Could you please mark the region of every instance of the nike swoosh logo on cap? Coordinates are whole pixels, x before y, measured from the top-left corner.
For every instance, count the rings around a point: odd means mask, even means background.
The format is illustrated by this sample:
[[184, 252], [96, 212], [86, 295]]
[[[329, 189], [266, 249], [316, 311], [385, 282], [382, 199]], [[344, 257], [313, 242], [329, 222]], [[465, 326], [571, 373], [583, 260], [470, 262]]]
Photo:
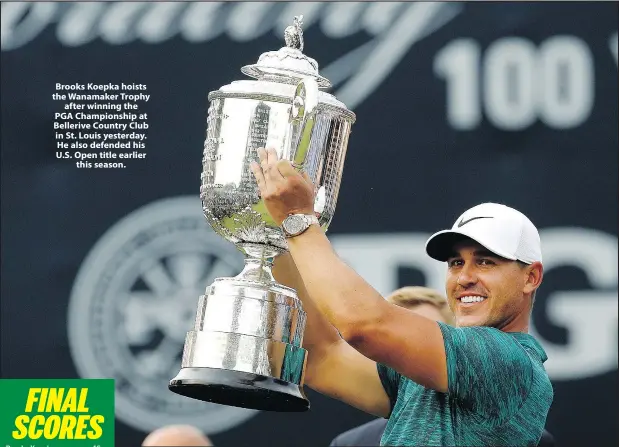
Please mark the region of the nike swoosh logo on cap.
[[469, 219], [465, 220], [462, 219], [457, 225], [458, 229], [459, 228], [472, 221], [477, 219], [494, 218], [490, 216], [480, 216], [478, 217], [473, 217]]

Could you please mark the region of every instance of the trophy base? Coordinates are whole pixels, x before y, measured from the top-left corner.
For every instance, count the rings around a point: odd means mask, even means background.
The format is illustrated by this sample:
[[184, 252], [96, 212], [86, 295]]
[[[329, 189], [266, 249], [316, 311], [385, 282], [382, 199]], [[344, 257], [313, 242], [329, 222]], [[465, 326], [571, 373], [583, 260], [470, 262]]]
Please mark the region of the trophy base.
[[289, 412], [300, 412], [307, 411], [310, 406], [309, 400], [305, 397], [302, 387], [296, 384], [253, 373], [204, 367], [186, 367], [181, 369], [178, 375], [170, 381], [169, 389], [177, 394], [203, 401], [255, 410]]

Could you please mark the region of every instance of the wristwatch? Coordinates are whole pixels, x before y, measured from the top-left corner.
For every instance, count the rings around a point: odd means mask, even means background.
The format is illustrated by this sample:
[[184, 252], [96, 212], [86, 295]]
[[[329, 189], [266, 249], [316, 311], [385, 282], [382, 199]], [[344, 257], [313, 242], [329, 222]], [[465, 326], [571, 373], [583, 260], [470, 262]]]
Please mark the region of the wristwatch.
[[281, 227], [286, 237], [292, 237], [297, 236], [301, 234], [307, 230], [312, 224], [319, 224], [318, 218], [314, 215], [310, 214], [292, 214], [287, 217], [282, 223]]

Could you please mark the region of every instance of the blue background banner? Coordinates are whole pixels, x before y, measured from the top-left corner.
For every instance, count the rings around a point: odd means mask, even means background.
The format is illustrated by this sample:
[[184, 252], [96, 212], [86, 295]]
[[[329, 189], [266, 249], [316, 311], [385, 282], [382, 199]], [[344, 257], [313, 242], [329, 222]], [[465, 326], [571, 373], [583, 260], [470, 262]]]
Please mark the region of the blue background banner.
[[[302, 414], [256, 412], [194, 401], [169, 393], [166, 382], [178, 372], [184, 336], [192, 323], [199, 295], [215, 277], [237, 274], [243, 262], [240, 253], [210, 230], [201, 212], [199, 188], [209, 91], [244, 77], [239, 67], [256, 62], [261, 53], [283, 47], [283, 31], [295, 15], [304, 14], [305, 54], [319, 61], [321, 74], [333, 81], [332, 93], [356, 113], [336, 213], [328, 234], [341, 257], [383, 294], [408, 283], [443, 289], [444, 267], [424, 255], [423, 244], [430, 233], [449, 226], [466, 208], [485, 201], [503, 202], [526, 213], [541, 230], [546, 274], [536, 300], [531, 331], [545, 347], [556, 397], [546, 424], [560, 445], [617, 445], [617, 169], [618, 165], [617, 4], [588, 2], [546, 3], [138, 3], [126, 2], [2, 3], [1, 104], [2, 259], [1, 270], [2, 376], [16, 378], [114, 377], [116, 385], [117, 445], [138, 445], [148, 431], [168, 423], [191, 423], [203, 429], [217, 445], [324, 446], [338, 433], [373, 417], [309, 390], [312, 410]], [[54, 114], [62, 110], [62, 102], [53, 100], [56, 84], [145, 84], [151, 99], [140, 103], [140, 113], [147, 113], [146, 159], [127, 161], [126, 169], [86, 169], [58, 156]]]

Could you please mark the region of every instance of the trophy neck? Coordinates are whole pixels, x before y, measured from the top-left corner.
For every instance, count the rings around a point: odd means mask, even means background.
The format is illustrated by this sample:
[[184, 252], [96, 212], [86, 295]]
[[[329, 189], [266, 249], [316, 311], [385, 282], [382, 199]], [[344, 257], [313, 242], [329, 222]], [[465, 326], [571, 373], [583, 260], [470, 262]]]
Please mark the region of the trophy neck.
[[276, 283], [272, 273], [273, 258], [281, 254], [284, 250], [275, 247], [258, 244], [238, 244], [238, 248], [246, 255], [244, 260], [245, 264], [244, 268], [235, 278], [240, 280], [253, 281], [264, 283]]
[[271, 283], [275, 282], [271, 269], [272, 269], [272, 261], [265, 259], [249, 258], [245, 258], [245, 265], [243, 269], [235, 278], [239, 280], [259, 282], [262, 283]]

